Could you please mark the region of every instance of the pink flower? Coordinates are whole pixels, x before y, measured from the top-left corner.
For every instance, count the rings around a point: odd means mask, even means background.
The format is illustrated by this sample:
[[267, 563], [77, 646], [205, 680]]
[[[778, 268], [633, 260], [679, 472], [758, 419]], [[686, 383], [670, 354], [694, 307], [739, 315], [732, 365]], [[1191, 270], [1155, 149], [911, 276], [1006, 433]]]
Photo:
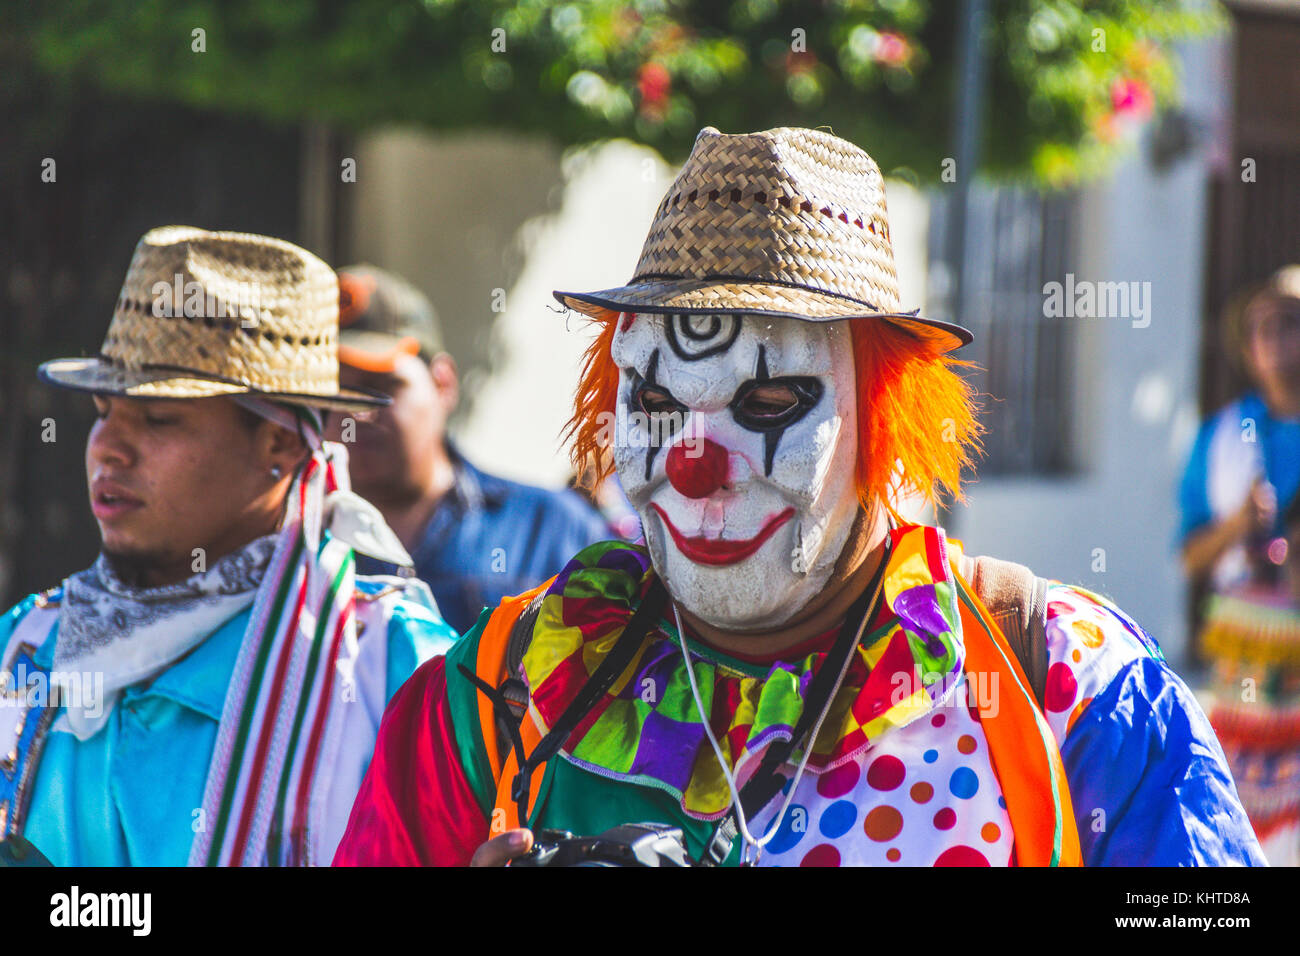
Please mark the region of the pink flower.
[[1127, 78], [1119, 78], [1112, 84], [1111, 93], [1112, 107], [1117, 114], [1129, 113], [1142, 118], [1149, 116], [1153, 110], [1154, 98], [1150, 88], [1142, 80]]
[[904, 64], [910, 57], [911, 53], [910, 46], [904, 37], [895, 33], [878, 33], [872, 57], [878, 62], [890, 66], [898, 66]]
[[653, 62], [647, 62], [641, 68], [638, 75], [638, 86], [643, 105], [651, 106], [659, 106], [666, 100], [671, 86], [671, 76], [666, 67], [659, 63]]

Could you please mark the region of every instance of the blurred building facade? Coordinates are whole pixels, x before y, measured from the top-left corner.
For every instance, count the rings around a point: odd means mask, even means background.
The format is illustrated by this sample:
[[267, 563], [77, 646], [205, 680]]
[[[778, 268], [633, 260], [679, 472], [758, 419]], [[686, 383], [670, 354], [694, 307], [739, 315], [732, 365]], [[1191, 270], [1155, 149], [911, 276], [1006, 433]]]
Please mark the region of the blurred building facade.
[[39, 384], [35, 374], [39, 362], [61, 355], [95, 354], [103, 341], [135, 244], [150, 227], [172, 223], [264, 233], [299, 241], [304, 209], [314, 201], [302, 160], [313, 153], [299, 130], [167, 106], [86, 97], [70, 111], [36, 99], [0, 109], [5, 141], [0, 153], [0, 269], [0, 598], [7, 607], [28, 592], [49, 587], [93, 561], [100, 540], [89, 510], [84, 463], [85, 438], [94, 416], [89, 397]]
[[[484, 468], [537, 485], [558, 486], [570, 475], [561, 439], [589, 330], [554, 304], [551, 289], [615, 286], [631, 276], [651, 215], [675, 173], [652, 150], [621, 141], [564, 153], [548, 140], [495, 134], [440, 136], [395, 128], [352, 138], [309, 125], [296, 133], [176, 110], [117, 111], [97, 128], [90, 118], [104, 105], [91, 103], [60, 147], [60, 187], [38, 186], [40, 155], [6, 155], [7, 182], [34, 181], [0, 193], [10, 223], [6, 245], [0, 401], [19, 414], [0, 417], [0, 589], [8, 601], [90, 561], [97, 543], [85, 500], [81, 458], [89, 404], [48, 394], [33, 379], [40, 359], [97, 348], [134, 242], [149, 227], [167, 222], [267, 232], [298, 242], [336, 265], [364, 260], [405, 275], [433, 300], [462, 373], [463, 402], [452, 431], [467, 454]], [[967, 356], [984, 367], [973, 379], [985, 397], [988, 453], [965, 503], [937, 518], [973, 552], [995, 554], [1107, 594], [1148, 627], [1178, 666], [1187, 663], [1187, 596], [1177, 558], [1175, 488], [1197, 419], [1241, 387], [1220, 359], [1216, 312], [1230, 289], [1300, 257], [1300, 87], [1300, 19], [1295, 2], [1232, 3], [1232, 34], [1187, 46], [1182, 60], [1185, 101], [1179, 114], [1142, 132], [1139, 147], [1109, 178], [1077, 193], [1046, 195], [1010, 186], [980, 186], [971, 197], [960, 319], [978, 335]], [[951, 315], [952, 263], [942, 262], [949, 196], [890, 181], [889, 201], [904, 302]], [[1045, 315], [1044, 285], [1076, 281], [1139, 283], [1149, 315], [1092, 318]], [[57, 445], [40, 443], [40, 422], [52, 415], [60, 424]], [[1244, 159], [1253, 160], [1253, 180], [1243, 181]]]
[[[1182, 60], [1186, 94], [1181, 112], [1144, 131], [1140, 149], [1110, 177], [1079, 194], [1058, 225], [1071, 252], [1051, 263], [1044, 280], [1064, 281], [1063, 267], [1081, 281], [1149, 283], [1149, 315], [1048, 319], [1037, 313], [1015, 312], [1061, 328], [1037, 333], [1069, 356], [1067, 361], [1027, 349], [1024, 358], [1068, 376], [1057, 391], [1068, 398], [1055, 415], [1064, 438], [1062, 458], [1037, 467], [1012, 458], [986, 473], [948, 523], [976, 550], [997, 553], [1110, 596], [1160, 640], [1175, 667], [1193, 666], [1189, 620], [1197, 595], [1189, 595], [1178, 557], [1176, 489], [1199, 418], [1233, 397], [1244, 384], [1224, 356], [1218, 323], [1221, 304], [1234, 289], [1300, 257], [1300, 116], [1293, 107], [1300, 97], [1300, 7], [1294, 4], [1232, 4], [1233, 32], [1185, 47]], [[1034, 412], [1014, 411], [1001, 422], [1018, 443], [1042, 439], [1031, 428], [1014, 429], [1018, 421], [1034, 423]], [[1016, 236], [989, 230], [969, 243], [976, 257], [985, 245], [1017, 244]], [[994, 274], [976, 264], [976, 283]]]

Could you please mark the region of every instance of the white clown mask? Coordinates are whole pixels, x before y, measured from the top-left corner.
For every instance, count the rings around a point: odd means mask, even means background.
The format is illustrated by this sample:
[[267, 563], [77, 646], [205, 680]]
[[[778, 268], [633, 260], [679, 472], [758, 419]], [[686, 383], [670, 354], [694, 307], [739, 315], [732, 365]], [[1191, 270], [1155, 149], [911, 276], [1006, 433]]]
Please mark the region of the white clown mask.
[[675, 601], [698, 617], [717, 627], [739, 630], [772, 628], [785, 623], [826, 586], [850, 533], [859, 506], [855, 484], [857, 437], [855, 373], [848, 322], [814, 322], [752, 314], [662, 315], [621, 314], [611, 351], [620, 373], [614, 459], [623, 488], [641, 517], [652, 561]]

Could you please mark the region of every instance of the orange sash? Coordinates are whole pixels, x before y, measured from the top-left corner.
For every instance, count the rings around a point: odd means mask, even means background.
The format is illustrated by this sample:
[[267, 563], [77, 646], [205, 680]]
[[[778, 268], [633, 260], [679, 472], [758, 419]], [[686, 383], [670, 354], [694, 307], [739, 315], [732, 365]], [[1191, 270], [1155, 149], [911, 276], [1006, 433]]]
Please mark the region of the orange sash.
[[1082, 857], [1075, 819], [1060, 752], [1053, 735], [1029, 688], [1029, 682], [1016, 656], [975, 591], [957, 572], [958, 549], [952, 548], [951, 571], [960, 588], [958, 601], [966, 656], [965, 671], [970, 681], [996, 690], [992, 706], [980, 710], [980, 723], [987, 739], [992, 764], [1003, 794], [1014, 835], [1017, 866], [1082, 866]]
[[[498, 608], [493, 611], [480, 637], [476, 659], [476, 675], [491, 687], [499, 687], [510, 674], [506, 673], [507, 650], [512, 630], [518, 618], [535, 597], [550, 587], [553, 578], [535, 588], [513, 597], [504, 598]], [[488, 761], [497, 784], [497, 791], [492, 818], [493, 835], [520, 826], [515, 802], [510, 795], [511, 786], [519, 769], [517, 756], [509, 745], [500, 746], [499, 735], [492, 704], [481, 692], [477, 697], [479, 721]], [[526, 752], [530, 753], [542, 738], [529, 712], [525, 714], [519, 729]], [[545, 769], [543, 764], [531, 776], [529, 806], [535, 806]], [[508, 752], [503, 766], [501, 755], [503, 749]]]

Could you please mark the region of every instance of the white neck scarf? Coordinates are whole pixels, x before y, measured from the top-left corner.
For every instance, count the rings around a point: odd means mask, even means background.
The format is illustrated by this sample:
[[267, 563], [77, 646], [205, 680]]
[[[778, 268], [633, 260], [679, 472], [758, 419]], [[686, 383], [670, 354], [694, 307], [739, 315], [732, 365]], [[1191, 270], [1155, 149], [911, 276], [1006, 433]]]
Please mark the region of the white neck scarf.
[[154, 677], [191, 651], [224, 623], [251, 605], [276, 545], [277, 535], [270, 534], [216, 560], [210, 568], [179, 583], [157, 587], [135, 587], [121, 580], [102, 553], [91, 567], [68, 578], [59, 612], [59, 629], [51, 681], [67, 686], [76, 684], [80, 693], [63, 693], [67, 726], [81, 741], [89, 738], [106, 724], [123, 688]]

